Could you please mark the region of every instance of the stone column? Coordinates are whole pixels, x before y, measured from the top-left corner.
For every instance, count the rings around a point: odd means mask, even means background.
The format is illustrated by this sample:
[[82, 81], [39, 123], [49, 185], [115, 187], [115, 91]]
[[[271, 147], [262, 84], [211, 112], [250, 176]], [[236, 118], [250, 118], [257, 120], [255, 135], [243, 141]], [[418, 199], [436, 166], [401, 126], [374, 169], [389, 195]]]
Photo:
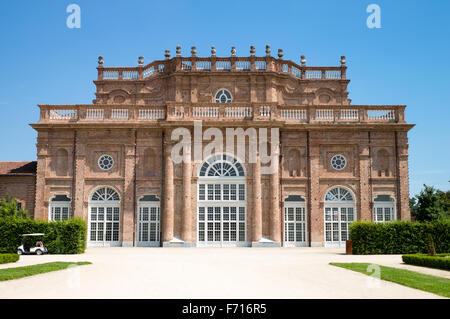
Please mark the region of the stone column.
[[360, 181], [359, 186], [359, 199], [355, 199], [359, 201], [359, 211], [357, 214], [358, 219], [362, 220], [371, 221], [372, 219], [371, 206], [372, 198], [370, 180], [371, 176], [370, 175], [370, 153], [369, 146], [366, 139], [368, 139], [368, 132], [362, 132], [365, 141], [361, 142], [359, 146], [359, 177]]
[[255, 243], [260, 241], [262, 237], [262, 212], [261, 189], [261, 165], [260, 163], [259, 150], [256, 155], [256, 163], [253, 164], [253, 224], [253, 236], [252, 241]]
[[276, 147], [272, 160], [277, 162], [274, 166], [275, 170], [270, 176], [270, 210], [269, 214], [270, 218], [270, 239], [277, 243], [281, 243], [281, 221], [279, 199], [279, 189], [280, 185], [279, 170], [279, 146]]
[[85, 140], [80, 131], [78, 133], [76, 144], [75, 165], [75, 180], [74, 201], [75, 201], [73, 207], [74, 207], [73, 216], [76, 217], [81, 217], [85, 220], [88, 221], [89, 212], [87, 206], [85, 206], [84, 197], [84, 182], [85, 178], [84, 174], [86, 162], [86, 147]]
[[318, 246], [322, 246], [324, 242], [324, 235], [323, 231], [324, 225], [324, 209], [321, 203], [323, 200], [320, 195], [320, 183], [319, 179], [320, 167], [320, 148], [318, 144], [314, 144], [314, 136], [310, 132], [309, 147], [309, 170], [310, 188], [308, 193], [309, 195], [309, 211], [306, 212], [310, 217], [310, 235], [311, 241], [310, 243], [311, 247]]
[[192, 227], [191, 194], [191, 176], [192, 172], [191, 163], [191, 154], [190, 145], [187, 145], [183, 150], [187, 152], [183, 158], [183, 162], [182, 166], [183, 170], [183, 178], [182, 182], [183, 196], [183, 204], [182, 227], [182, 240], [185, 242], [192, 242]]
[[172, 146], [170, 140], [170, 130], [165, 131], [164, 150], [164, 202], [162, 218], [162, 234], [163, 246], [168, 244], [173, 238], [174, 232], [174, 166], [173, 161], [171, 156]]
[[123, 210], [122, 214], [123, 218], [122, 235], [122, 246], [133, 246], [134, 236], [135, 226], [134, 221], [135, 211], [135, 207], [134, 203], [135, 199], [134, 185], [135, 153], [134, 143], [125, 146], [125, 157], [124, 180], [124, 188], [123, 205], [122, 203]]
[[409, 179], [408, 170], [409, 172], [408, 163], [408, 147], [407, 132], [396, 132], [397, 136], [397, 175], [398, 181], [397, 216], [398, 220], [410, 220], [411, 216], [409, 208]]
[[45, 177], [47, 162], [48, 151], [47, 144], [47, 132], [38, 132], [37, 157], [36, 187], [35, 196], [34, 219], [41, 219], [48, 220], [48, 208], [45, 204], [49, 199], [45, 199], [46, 182]]

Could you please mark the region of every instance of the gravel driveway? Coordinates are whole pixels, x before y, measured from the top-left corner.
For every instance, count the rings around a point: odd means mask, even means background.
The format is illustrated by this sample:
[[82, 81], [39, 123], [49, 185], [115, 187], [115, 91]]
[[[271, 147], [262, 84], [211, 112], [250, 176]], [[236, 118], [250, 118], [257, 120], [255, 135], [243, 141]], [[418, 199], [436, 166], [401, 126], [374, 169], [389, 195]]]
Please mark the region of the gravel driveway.
[[19, 262], [0, 266], [0, 268], [14, 267], [52, 261], [90, 261], [94, 264], [0, 283], [0, 298], [440, 298], [439, 296], [385, 281], [374, 280], [370, 277], [359, 273], [329, 265], [328, 262], [371, 262], [383, 265], [409, 269], [450, 278], [450, 272], [405, 265], [401, 264], [401, 255], [362, 256], [344, 255], [344, 249], [313, 248], [123, 248], [88, 248], [85, 254], [75, 255], [22, 256]]

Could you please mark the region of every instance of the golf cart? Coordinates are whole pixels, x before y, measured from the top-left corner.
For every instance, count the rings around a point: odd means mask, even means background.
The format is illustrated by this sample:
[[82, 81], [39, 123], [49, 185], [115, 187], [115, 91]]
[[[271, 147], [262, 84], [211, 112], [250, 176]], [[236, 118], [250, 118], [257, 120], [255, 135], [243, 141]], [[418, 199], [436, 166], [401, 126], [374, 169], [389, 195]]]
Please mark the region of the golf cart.
[[41, 255], [48, 252], [46, 247], [44, 247], [42, 240], [42, 239], [44, 235], [43, 233], [35, 233], [31, 234], [23, 234], [22, 243], [22, 245], [18, 247], [17, 255], [28, 254], [34, 254]]

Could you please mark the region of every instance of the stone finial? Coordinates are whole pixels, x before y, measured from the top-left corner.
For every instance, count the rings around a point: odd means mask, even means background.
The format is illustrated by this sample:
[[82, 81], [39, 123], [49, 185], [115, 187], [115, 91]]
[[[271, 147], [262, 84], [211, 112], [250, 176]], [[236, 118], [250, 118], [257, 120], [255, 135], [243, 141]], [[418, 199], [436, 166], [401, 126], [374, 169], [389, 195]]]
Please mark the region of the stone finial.
[[165, 50], [165, 56], [164, 54], [165, 58], [165, 59], [169, 59], [170, 57], [170, 50]]
[[278, 55], [279, 59], [282, 59], [284, 54], [283, 53], [283, 49], [278, 49]]
[[341, 56], [340, 62], [341, 64], [341, 66], [345, 66], [346, 62], [346, 57], [345, 56]]
[[181, 56], [181, 47], [179, 44], [176, 48], [176, 56], [179, 57]]
[[301, 55], [301, 66], [306, 66], [306, 59], [304, 55]]
[[231, 51], [231, 56], [234, 57], [236, 56], [236, 50], [234, 46], [232, 46]]
[[270, 56], [271, 50], [271, 49], [270, 45], [266, 45], [266, 49], [265, 53], [266, 51], [266, 56]]
[[195, 57], [197, 53], [196, 47], [194, 46], [192, 46], [191, 49], [191, 53], [192, 57]]
[[212, 57], [216, 57], [216, 51], [215, 46], [212, 46], [211, 49], [211, 55]]
[[250, 54], [251, 56], [255, 56], [256, 51], [254, 46], [251, 46], [250, 49]]
[[103, 62], [103, 58], [104, 57], [100, 56], [98, 58], [98, 66], [103, 66], [104, 60]]
[[139, 66], [143, 66], [144, 62], [144, 57], [143, 56], [139, 56], [138, 59], [138, 64]]

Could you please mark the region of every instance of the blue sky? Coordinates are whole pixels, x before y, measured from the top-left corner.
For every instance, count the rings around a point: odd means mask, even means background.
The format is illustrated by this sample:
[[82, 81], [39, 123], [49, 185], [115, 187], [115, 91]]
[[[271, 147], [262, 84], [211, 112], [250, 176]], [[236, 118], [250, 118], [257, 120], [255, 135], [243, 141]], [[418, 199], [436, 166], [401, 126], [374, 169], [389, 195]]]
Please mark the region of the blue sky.
[[[0, 2], [0, 161], [36, 160], [36, 132], [27, 124], [37, 122], [39, 118], [38, 104], [66, 104], [91, 103], [94, 96], [97, 56], [104, 55], [105, 66], [136, 66], [138, 56], [143, 55], [146, 63], [163, 57], [165, 48], [174, 54], [176, 45], [182, 45], [183, 55], [189, 55], [191, 45], [196, 45], [199, 56], [209, 56], [211, 45], [215, 45], [218, 56], [229, 56], [231, 45], [236, 47], [237, 55], [248, 56], [250, 45], [255, 45], [258, 55], [264, 55], [265, 45], [270, 43], [274, 57], [278, 48], [283, 48], [286, 59], [290, 59], [298, 63], [302, 54], [306, 56], [308, 65], [338, 65], [340, 55], [346, 55], [347, 59], [350, 97], [353, 104], [407, 104], [406, 120], [417, 125], [409, 133], [410, 194], [418, 193], [424, 183], [448, 190], [450, 177], [449, 159], [450, 81], [450, 42], [449, 1], [262, 1], [106, 1], [85, 0], [57, 1], [10, 1]], [[73, 2], [81, 7], [81, 29], [68, 29], [66, 7]], [[373, 2], [381, 7], [381, 29], [368, 29], [366, 7]]]

